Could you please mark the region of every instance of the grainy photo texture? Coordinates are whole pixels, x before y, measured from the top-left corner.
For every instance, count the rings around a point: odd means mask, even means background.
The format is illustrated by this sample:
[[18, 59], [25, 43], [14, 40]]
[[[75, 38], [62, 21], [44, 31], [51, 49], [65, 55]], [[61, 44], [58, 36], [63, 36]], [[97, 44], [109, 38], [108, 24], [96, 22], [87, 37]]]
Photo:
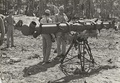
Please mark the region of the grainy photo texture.
[[0, 83], [120, 83], [120, 0], [0, 0]]

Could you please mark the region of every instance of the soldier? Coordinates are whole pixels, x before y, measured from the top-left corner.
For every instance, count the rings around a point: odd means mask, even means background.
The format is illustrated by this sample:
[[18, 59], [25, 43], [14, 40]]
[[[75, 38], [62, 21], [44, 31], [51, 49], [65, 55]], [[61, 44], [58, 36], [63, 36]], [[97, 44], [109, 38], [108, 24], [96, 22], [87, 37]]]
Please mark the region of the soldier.
[[4, 39], [5, 31], [4, 21], [3, 20], [1, 16], [0, 18], [0, 45], [2, 45]]
[[58, 13], [59, 11], [57, 7], [58, 6], [53, 5], [53, 3], [49, 3], [51, 2], [47, 3], [47, 8], [51, 11], [51, 15], [54, 15]]
[[[61, 56], [61, 55], [65, 55], [66, 49], [66, 40], [65, 42], [66, 38], [67, 37], [65, 37], [67, 33], [59, 32], [56, 34], [57, 40], [57, 52], [58, 56], [62, 57]], [[65, 13], [64, 12], [64, 8], [65, 7], [61, 6], [59, 8], [59, 12], [60, 13], [56, 14], [55, 18], [55, 22], [58, 23], [65, 23], [69, 20], [68, 19]], [[61, 46], [62, 44], [62, 48], [61, 50]]]
[[8, 31], [7, 32], [7, 48], [9, 48], [9, 45], [10, 41], [9, 41], [11, 37], [11, 47], [14, 47], [14, 36], [13, 38], [14, 25], [15, 22], [13, 16], [13, 12], [12, 8], [9, 12], [8, 18], [7, 16], [5, 19], [5, 20], [7, 27]]
[[48, 2], [47, 4], [47, 8], [50, 10], [51, 14], [51, 18], [54, 24], [55, 20], [55, 16], [59, 11], [57, 7], [58, 6], [53, 5], [53, 3]]
[[74, 16], [74, 9], [72, 4], [70, 3], [72, 2], [69, 2], [67, 7], [65, 11], [66, 14], [69, 20], [70, 22]]
[[[50, 63], [49, 58], [51, 50], [52, 42], [51, 38], [51, 34], [42, 34], [43, 42], [43, 61], [45, 64]], [[45, 14], [41, 20], [40, 19], [40, 23], [45, 24], [52, 23], [52, 19], [50, 17], [50, 10], [46, 9], [48, 10], [45, 10]]]

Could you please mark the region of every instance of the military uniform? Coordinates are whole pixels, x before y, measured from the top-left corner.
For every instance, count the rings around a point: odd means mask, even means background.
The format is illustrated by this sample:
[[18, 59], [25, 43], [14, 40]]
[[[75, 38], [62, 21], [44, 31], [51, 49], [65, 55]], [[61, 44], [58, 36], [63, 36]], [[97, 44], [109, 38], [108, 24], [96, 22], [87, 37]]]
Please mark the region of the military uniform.
[[4, 23], [2, 18], [0, 16], [0, 45], [2, 45], [5, 33], [5, 28]]
[[[59, 32], [56, 34], [57, 40], [57, 49], [58, 57], [60, 55], [64, 55], [66, 51], [66, 34], [68, 33]], [[56, 13], [55, 20], [55, 22], [58, 23], [65, 23], [69, 20], [68, 19], [65, 13], [64, 12], [63, 14], [64, 8], [61, 6], [59, 9], [60, 11], [57, 15]], [[61, 48], [61, 44], [62, 46], [62, 51]], [[61, 12], [63, 13], [59, 13]]]
[[15, 22], [12, 16], [9, 15], [9, 16], [5, 18], [5, 19], [7, 26], [7, 30], [8, 28], [7, 33], [7, 47], [9, 47], [9, 45], [10, 41], [9, 41], [11, 37], [11, 46], [14, 46], [14, 38], [13, 37], [14, 25]]
[[[50, 34], [42, 34], [42, 39], [43, 37], [42, 41], [43, 39], [43, 62], [47, 63], [48, 61], [49, 63], [49, 58], [51, 50], [52, 43], [51, 36]], [[48, 16], [44, 16], [40, 21], [40, 23], [45, 24], [52, 23], [52, 21], [50, 17]], [[48, 10], [44, 11], [47, 13], [50, 13], [50, 11]]]

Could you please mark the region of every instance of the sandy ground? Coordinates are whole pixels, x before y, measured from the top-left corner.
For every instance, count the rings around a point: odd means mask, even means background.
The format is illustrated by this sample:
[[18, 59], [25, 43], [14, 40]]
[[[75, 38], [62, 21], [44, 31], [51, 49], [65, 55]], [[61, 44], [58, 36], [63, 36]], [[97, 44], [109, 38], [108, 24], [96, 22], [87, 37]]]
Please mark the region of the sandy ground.
[[[42, 39], [40, 35], [37, 39], [36, 37], [36, 39], [31, 36], [23, 36], [20, 31], [16, 30], [15, 31], [14, 37], [15, 39], [15, 45], [16, 47], [5, 49], [7, 48], [3, 48], [6, 46], [6, 40], [5, 43], [0, 48], [1, 55], [0, 58], [0, 71], [1, 71], [0, 75], [0, 79], [2, 82], [3, 83], [47, 83], [48, 81], [52, 81], [52, 83], [120, 83], [120, 38], [120, 31], [116, 31], [112, 29], [108, 30], [101, 30], [101, 32], [97, 39], [93, 38], [89, 38], [88, 40], [91, 48], [92, 48], [92, 53], [94, 57], [96, 63], [94, 67], [93, 66], [91, 72], [87, 74], [73, 75], [69, 75], [67, 76], [60, 70], [59, 65], [60, 65], [59, 61], [55, 60], [51, 61], [53, 62], [49, 64], [45, 64], [45, 65], [41, 63], [43, 58], [42, 53]], [[34, 17], [28, 17], [24, 16], [18, 17], [16, 15], [15, 20], [17, 21], [20, 19], [24, 20], [28, 25], [30, 22], [30, 20], [36, 20], [36, 18]], [[56, 57], [57, 54], [53, 53], [53, 52], [56, 47], [56, 43], [53, 43], [52, 50], [50, 57], [51, 60]], [[17, 61], [12, 61], [13, 59], [17, 59]]]

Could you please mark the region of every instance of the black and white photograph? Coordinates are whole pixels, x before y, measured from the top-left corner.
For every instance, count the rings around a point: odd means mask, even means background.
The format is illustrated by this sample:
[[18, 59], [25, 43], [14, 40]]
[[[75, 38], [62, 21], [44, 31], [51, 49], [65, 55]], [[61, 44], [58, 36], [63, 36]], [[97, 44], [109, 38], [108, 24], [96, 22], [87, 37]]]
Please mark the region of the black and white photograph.
[[0, 0], [0, 83], [120, 83], [120, 0]]

